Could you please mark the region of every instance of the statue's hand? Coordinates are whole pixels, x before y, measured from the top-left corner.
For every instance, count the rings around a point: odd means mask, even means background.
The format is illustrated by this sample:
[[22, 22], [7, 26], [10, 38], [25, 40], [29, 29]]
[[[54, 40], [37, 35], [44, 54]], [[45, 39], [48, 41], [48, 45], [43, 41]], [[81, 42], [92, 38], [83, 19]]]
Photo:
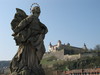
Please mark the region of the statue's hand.
[[13, 32], [12, 36], [16, 36], [18, 34], [14, 33]]

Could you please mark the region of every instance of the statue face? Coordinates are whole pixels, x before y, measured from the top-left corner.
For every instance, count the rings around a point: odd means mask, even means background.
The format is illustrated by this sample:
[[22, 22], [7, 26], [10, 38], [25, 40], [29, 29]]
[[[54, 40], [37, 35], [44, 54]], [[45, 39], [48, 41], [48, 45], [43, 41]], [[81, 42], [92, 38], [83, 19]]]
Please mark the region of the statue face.
[[32, 13], [35, 17], [39, 17], [40, 13], [40, 7], [36, 6], [34, 8], [33, 6]]

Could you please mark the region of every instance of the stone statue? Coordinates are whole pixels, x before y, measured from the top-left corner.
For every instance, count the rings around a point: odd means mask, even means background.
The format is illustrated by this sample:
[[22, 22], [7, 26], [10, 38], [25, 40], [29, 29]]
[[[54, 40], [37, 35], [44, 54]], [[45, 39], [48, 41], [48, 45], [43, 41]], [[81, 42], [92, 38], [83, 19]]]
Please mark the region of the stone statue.
[[43, 55], [45, 52], [44, 42], [43, 41], [45, 37], [45, 35], [48, 31], [47, 27], [42, 23], [40, 21], [38, 17], [39, 17], [41, 11], [40, 10], [40, 6], [38, 5], [34, 7], [31, 10], [32, 14], [28, 16], [24, 11], [18, 8], [16, 8], [16, 12], [17, 11], [14, 17], [14, 18], [11, 23], [11, 26], [14, 33], [11, 35], [13, 36], [17, 46], [19, 46], [18, 52], [16, 54], [12, 60], [10, 66], [11, 74], [14, 75], [45, 75], [44, 71], [41, 66], [40, 62], [43, 56]]

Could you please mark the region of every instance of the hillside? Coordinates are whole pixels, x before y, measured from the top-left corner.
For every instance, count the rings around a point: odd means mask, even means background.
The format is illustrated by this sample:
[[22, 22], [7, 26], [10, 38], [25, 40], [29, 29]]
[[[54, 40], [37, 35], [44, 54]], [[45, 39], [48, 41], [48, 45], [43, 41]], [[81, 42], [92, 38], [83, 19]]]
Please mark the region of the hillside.
[[10, 63], [10, 61], [0, 61], [0, 68], [4, 68], [9, 67]]
[[10, 66], [10, 61], [0, 61], [0, 75], [4, 74], [7, 75], [10, 73], [9, 64]]
[[[69, 61], [59, 60], [54, 56], [50, 56], [52, 57], [43, 58], [41, 62], [42, 66], [45, 68], [47, 68], [55, 70], [67, 70], [78, 69], [82, 69], [83, 68], [84, 69], [89, 68], [93, 68], [100, 67], [100, 63], [99, 65], [100, 61], [100, 56], [93, 57], [81, 58], [77, 60]], [[5, 72], [10, 71], [6, 69], [9, 69], [6, 67], [9, 67], [10, 63], [10, 61], [0, 61], [0, 72], [3, 70], [5, 70]]]
[[78, 69], [82, 69], [83, 68], [84, 69], [89, 68], [93, 68], [100, 67], [100, 63], [99, 65], [100, 61], [100, 56], [93, 57], [81, 58], [77, 60], [69, 61], [59, 60], [58, 61], [56, 57], [52, 56], [53, 57], [44, 58], [41, 63], [43, 66], [43, 67], [48, 68], [54, 69], [57, 70], [67, 70]]

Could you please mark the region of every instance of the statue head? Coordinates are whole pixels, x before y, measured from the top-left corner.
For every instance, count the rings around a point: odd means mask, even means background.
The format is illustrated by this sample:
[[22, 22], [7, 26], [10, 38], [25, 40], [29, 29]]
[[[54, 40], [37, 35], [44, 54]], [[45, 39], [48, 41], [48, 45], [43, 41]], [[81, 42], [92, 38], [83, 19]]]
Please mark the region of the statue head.
[[41, 10], [40, 12], [40, 7], [38, 6], [34, 6], [36, 7], [33, 7], [31, 11], [32, 13], [35, 17], [39, 17]]

